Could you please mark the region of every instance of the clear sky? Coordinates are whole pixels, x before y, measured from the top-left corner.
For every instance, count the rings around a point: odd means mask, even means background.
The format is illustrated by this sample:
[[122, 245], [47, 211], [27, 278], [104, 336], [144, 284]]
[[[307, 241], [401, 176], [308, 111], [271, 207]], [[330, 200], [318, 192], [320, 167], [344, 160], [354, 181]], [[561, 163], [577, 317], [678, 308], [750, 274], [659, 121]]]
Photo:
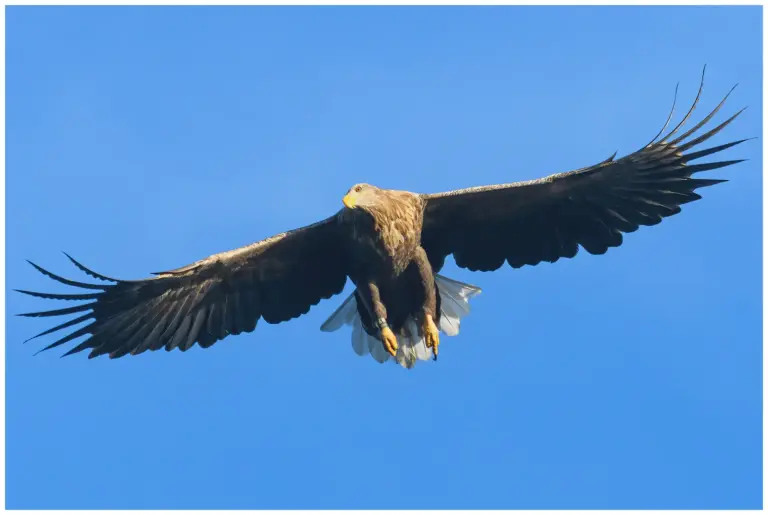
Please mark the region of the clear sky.
[[[12, 508], [760, 508], [762, 500], [761, 199], [762, 139], [729, 150], [724, 156], [751, 160], [708, 176], [731, 178], [663, 224], [630, 234], [618, 250], [523, 269], [474, 274], [448, 263], [444, 274], [484, 287], [457, 338], [443, 338], [439, 362], [420, 363], [411, 371], [354, 355], [348, 330], [327, 335], [318, 329], [343, 298], [326, 301], [298, 320], [227, 339], [208, 349], [88, 361], [85, 353], [59, 360], [60, 349], [32, 357], [49, 339], [21, 344], [52, 321], [7, 318], [7, 507]], [[75, 280], [84, 278], [61, 254], [62, 249], [103, 274], [134, 280], [321, 219], [339, 209], [344, 192], [357, 181], [422, 192], [526, 179], [596, 163], [618, 150], [621, 156], [647, 143], [665, 121], [678, 80], [680, 113], [692, 102], [704, 63], [709, 66], [698, 120], [737, 82], [741, 83], [716, 122], [746, 105], [750, 108], [712, 144], [761, 135], [761, 8], [9, 8], [7, 12], [7, 313], [52, 309], [62, 304], [21, 296], [9, 288], [65, 291], [24, 263], [27, 258]]]

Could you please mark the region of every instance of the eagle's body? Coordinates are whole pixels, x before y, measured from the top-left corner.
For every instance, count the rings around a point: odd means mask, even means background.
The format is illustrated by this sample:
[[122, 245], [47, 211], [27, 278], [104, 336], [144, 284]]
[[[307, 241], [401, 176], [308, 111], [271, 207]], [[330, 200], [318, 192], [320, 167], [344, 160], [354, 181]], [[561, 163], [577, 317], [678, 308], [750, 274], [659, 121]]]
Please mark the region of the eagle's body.
[[[352, 264], [349, 268], [349, 277], [356, 286], [355, 301], [362, 328], [368, 335], [376, 336], [384, 324], [392, 330], [390, 338], [409, 338], [408, 325], [413, 321], [418, 337], [436, 338], [440, 316], [439, 295], [431, 266], [421, 245], [421, 237], [425, 203], [420, 195], [405, 191], [385, 190], [366, 184], [360, 184], [352, 187], [344, 199], [345, 207], [337, 215], [340, 226], [345, 227], [347, 259]], [[396, 342], [391, 349], [384, 338], [384, 345], [391, 354], [397, 357]], [[437, 350], [435, 342], [428, 341], [424, 344]], [[428, 323], [425, 316], [433, 321]]]
[[612, 157], [593, 166], [530, 181], [478, 187], [437, 194], [422, 194], [377, 188], [364, 183], [354, 186], [343, 199], [344, 209], [325, 220], [138, 281], [117, 280], [96, 273], [71, 258], [75, 265], [94, 278], [113, 284], [92, 284], [69, 280], [34, 265], [41, 272], [62, 283], [90, 291], [76, 294], [23, 293], [45, 298], [84, 301], [80, 305], [22, 315], [33, 317], [76, 315], [70, 320], [36, 336], [40, 336], [88, 322], [45, 348], [48, 349], [90, 335], [66, 354], [90, 350], [89, 358], [105, 354], [113, 358], [162, 348], [188, 350], [196, 343], [205, 348], [230, 335], [253, 331], [260, 319], [268, 323], [281, 323], [307, 313], [311, 306], [342, 291], [348, 278], [357, 288], [320, 328], [330, 332], [351, 324], [353, 349], [383, 362], [392, 357], [405, 368], [438, 353], [439, 333], [457, 335], [460, 319], [470, 311], [468, 301], [480, 289], [439, 275], [447, 256], [453, 256], [457, 266], [471, 270], [495, 271], [507, 263], [513, 268], [574, 257], [580, 248], [597, 255], [622, 244], [623, 235], [681, 212], [681, 205], [701, 198], [694, 190], [725, 181], [692, 177], [697, 173], [733, 165], [739, 160], [691, 163], [739, 144], [744, 140], [693, 150], [731, 123], [741, 111], [703, 134], [696, 134], [722, 106], [725, 99], [705, 118], [688, 131], [678, 134], [698, 103], [701, 87], [693, 106], [678, 125], [659, 140], [669, 121], [651, 142], [635, 152], [617, 160]]

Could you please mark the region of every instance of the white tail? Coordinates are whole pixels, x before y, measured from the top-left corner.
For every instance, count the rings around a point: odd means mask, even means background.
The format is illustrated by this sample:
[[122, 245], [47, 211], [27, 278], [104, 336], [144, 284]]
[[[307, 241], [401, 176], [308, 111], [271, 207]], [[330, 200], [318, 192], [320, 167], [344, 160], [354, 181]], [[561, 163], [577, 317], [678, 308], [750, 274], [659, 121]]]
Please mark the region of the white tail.
[[[357, 303], [353, 292], [321, 326], [321, 331], [333, 332], [346, 325], [352, 325], [352, 344], [354, 352], [361, 356], [369, 353], [377, 362], [384, 363], [391, 358], [378, 338], [367, 334], [363, 328], [357, 309]], [[438, 274], [435, 278], [441, 302], [441, 313], [439, 328], [446, 336], [456, 336], [459, 332], [460, 320], [470, 313], [469, 299], [481, 292], [481, 288], [444, 277]], [[415, 320], [411, 319], [398, 335], [398, 351], [394, 361], [407, 368], [412, 368], [417, 360], [429, 360], [432, 352], [426, 345]]]

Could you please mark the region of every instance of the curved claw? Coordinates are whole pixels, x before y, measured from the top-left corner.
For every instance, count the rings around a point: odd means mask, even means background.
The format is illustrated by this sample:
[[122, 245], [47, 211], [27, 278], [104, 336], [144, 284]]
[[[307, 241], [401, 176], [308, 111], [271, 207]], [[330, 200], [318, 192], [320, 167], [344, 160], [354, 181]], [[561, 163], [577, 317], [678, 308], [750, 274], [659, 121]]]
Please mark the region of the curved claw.
[[394, 357], [396, 356], [398, 345], [396, 337], [392, 331], [389, 327], [382, 328], [380, 333], [381, 339], [385, 349], [388, 353]]
[[425, 318], [424, 329], [425, 342], [427, 347], [432, 349], [434, 357], [434, 360], [437, 360], [439, 349], [438, 351], [439, 343], [439, 331], [431, 316], [427, 315]]

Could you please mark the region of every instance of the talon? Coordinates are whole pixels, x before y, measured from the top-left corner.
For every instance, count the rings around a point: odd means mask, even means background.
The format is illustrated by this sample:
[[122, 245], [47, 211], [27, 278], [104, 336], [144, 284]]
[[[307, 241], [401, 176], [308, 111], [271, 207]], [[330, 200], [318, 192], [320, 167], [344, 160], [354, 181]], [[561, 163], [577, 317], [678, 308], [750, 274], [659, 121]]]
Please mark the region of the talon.
[[433, 349], [434, 360], [437, 360], [439, 344], [439, 331], [431, 316], [425, 316], [424, 331], [425, 340], [427, 347]]
[[388, 327], [383, 327], [380, 332], [381, 339], [385, 349], [391, 355], [395, 358], [397, 351], [398, 347], [397, 340], [392, 330]]

